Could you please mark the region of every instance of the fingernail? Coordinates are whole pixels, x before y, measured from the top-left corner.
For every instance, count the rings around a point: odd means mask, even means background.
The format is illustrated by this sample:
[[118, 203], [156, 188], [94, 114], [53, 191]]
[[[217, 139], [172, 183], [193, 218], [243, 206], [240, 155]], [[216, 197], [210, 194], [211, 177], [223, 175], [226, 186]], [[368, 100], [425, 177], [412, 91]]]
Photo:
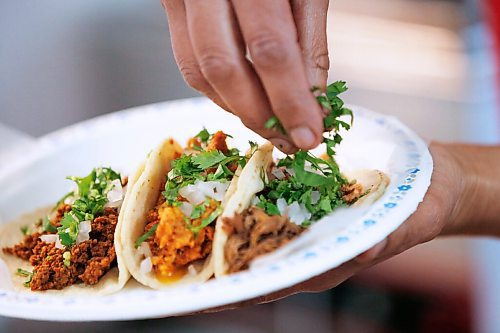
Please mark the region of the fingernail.
[[295, 148], [291, 143], [283, 139], [279, 138], [272, 138], [268, 140], [276, 147], [284, 153], [286, 154], [290, 154], [294, 152], [295, 151], [294, 147]]
[[304, 126], [300, 126], [295, 128], [290, 131], [290, 135], [292, 139], [296, 146], [302, 149], [309, 149], [314, 148], [314, 147], [316, 143], [316, 137], [312, 130], [309, 128]]
[[371, 261], [378, 257], [385, 249], [387, 245], [387, 239], [384, 239], [384, 240], [380, 242], [368, 250], [357, 256], [354, 260], [358, 262], [359, 263], [363, 263]]

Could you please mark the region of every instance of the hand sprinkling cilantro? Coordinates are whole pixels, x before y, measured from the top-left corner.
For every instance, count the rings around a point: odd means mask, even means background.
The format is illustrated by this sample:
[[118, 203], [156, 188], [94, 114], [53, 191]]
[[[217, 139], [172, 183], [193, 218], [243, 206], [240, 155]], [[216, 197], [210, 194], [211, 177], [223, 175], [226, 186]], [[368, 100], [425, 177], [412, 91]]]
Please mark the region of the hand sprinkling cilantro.
[[[342, 197], [341, 187], [348, 182], [341, 174], [338, 166], [334, 159], [335, 152], [334, 148], [343, 140], [338, 131], [342, 128], [349, 131], [351, 124], [339, 119], [343, 116], [348, 116], [353, 117], [352, 111], [345, 107], [339, 95], [348, 89], [344, 81], [337, 81], [327, 87], [327, 91], [315, 97], [319, 104], [328, 112], [323, 122], [324, 128], [323, 142], [326, 146], [327, 159], [318, 158], [308, 151], [301, 150], [280, 160], [277, 167], [282, 169], [286, 177], [281, 179], [273, 179], [266, 184], [266, 189], [259, 196], [259, 201], [256, 205], [265, 210], [267, 214], [272, 215], [281, 214], [276, 204], [278, 199], [284, 200], [288, 206], [295, 202], [304, 206], [311, 214], [310, 220], [304, 221], [302, 226], [307, 226], [329, 213], [335, 208], [344, 204]], [[266, 122], [265, 127], [277, 130], [286, 135], [282, 125], [277, 118], [273, 117]], [[312, 88], [313, 93], [320, 90], [316, 88]]]

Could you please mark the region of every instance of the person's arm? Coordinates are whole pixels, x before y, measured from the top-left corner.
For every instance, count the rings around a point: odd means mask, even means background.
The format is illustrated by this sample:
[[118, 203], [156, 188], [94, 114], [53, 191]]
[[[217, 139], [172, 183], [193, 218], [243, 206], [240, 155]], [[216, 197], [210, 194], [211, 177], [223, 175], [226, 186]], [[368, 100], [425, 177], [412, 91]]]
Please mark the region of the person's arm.
[[[231, 0], [212, 0], [208, 1], [192, 0], [163, 0], [162, 4], [166, 10], [175, 59], [184, 78], [189, 85], [207, 96], [224, 109], [237, 115], [245, 125], [271, 141], [277, 147], [285, 152], [293, 152], [296, 148], [309, 149], [316, 147], [321, 141], [323, 129], [322, 112], [310, 90], [314, 86], [325, 88], [329, 64], [326, 31], [326, 19], [329, 0]], [[279, 118], [289, 136], [264, 128], [265, 123], [274, 115]], [[247, 48], [252, 61], [246, 57]]]
[[429, 146], [434, 162], [434, 168], [431, 184], [422, 202], [413, 215], [383, 241], [364, 253], [339, 267], [294, 286], [274, 293], [243, 302], [205, 311], [212, 312], [254, 304], [270, 302], [300, 292], [319, 292], [331, 289], [362, 270], [392, 257], [412, 247], [440, 236], [457, 235], [479, 235], [500, 237], [500, 147], [459, 144], [449, 144], [434, 142]]

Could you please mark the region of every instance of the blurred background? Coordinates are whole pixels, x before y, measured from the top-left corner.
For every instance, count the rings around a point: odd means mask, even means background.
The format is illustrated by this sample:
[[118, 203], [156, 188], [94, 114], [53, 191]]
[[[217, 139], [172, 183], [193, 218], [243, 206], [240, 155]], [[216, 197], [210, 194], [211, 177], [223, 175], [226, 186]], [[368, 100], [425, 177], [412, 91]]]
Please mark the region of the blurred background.
[[[173, 59], [165, 17], [159, 1], [117, 0], [62, 0], [42, 1], [18, 0], [0, 2], [0, 162], [10, 149], [61, 127], [102, 114], [148, 103], [199, 96], [186, 86]], [[330, 2], [329, 39], [331, 59], [330, 81], [338, 79], [346, 80], [350, 87], [346, 100], [397, 117], [427, 139], [489, 143], [499, 143], [498, 92], [494, 82], [499, 75], [499, 55], [494, 53], [494, 36], [488, 22], [498, 20], [500, 13], [493, 10], [498, 0], [338, 0]], [[56, 324], [24, 321], [0, 317], [0, 332], [76, 332], [154, 332], [164, 330], [194, 332], [324, 332], [500, 332], [500, 245], [498, 240], [448, 238], [428, 242], [362, 273], [335, 289], [326, 293], [297, 295], [275, 303], [210, 315], [121, 323]]]

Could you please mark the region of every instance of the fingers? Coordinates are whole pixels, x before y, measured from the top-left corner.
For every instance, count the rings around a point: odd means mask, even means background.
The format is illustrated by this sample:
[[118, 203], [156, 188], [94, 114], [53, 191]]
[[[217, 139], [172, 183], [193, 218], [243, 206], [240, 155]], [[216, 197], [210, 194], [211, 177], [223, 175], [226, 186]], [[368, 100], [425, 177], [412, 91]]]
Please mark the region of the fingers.
[[329, 0], [292, 0], [291, 2], [293, 15], [297, 29], [298, 39], [306, 69], [306, 73], [310, 86], [320, 87], [324, 91], [326, 87], [329, 65], [327, 38], [327, 16]]
[[186, 12], [183, 0], [163, 0], [162, 4], [166, 11], [174, 56], [177, 64], [184, 79], [188, 85], [204, 94], [228, 112], [230, 108], [226, 106], [222, 99], [209, 84], [202, 74], [192, 48], [189, 38], [186, 17]]
[[323, 128], [321, 111], [314, 97], [310, 92], [310, 86], [299, 45], [297, 41], [297, 34], [289, 1], [283, 0], [256, 0], [252, 1], [242, 0], [232, 0], [233, 4], [244, 39], [248, 47], [254, 66], [265, 89], [273, 111], [282, 123], [297, 147], [307, 149], [317, 146], [320, 142]]
[[287, 151], [293, 151], [293, 146], [286, 139], [284, 135], [265, 129], [264, 125], [273, 115], [268, 99], [257, 75], [244, 55], [246, 49], [230, 4], [224, 0], [201, 1], [193, 0], [186, 0], [185, 4], [188, 29], [193, 51], [201, 73], [218, 95], [234, 114], [240, 117], [243, 123], [261, 135], [269, 138], [281, 149]]

